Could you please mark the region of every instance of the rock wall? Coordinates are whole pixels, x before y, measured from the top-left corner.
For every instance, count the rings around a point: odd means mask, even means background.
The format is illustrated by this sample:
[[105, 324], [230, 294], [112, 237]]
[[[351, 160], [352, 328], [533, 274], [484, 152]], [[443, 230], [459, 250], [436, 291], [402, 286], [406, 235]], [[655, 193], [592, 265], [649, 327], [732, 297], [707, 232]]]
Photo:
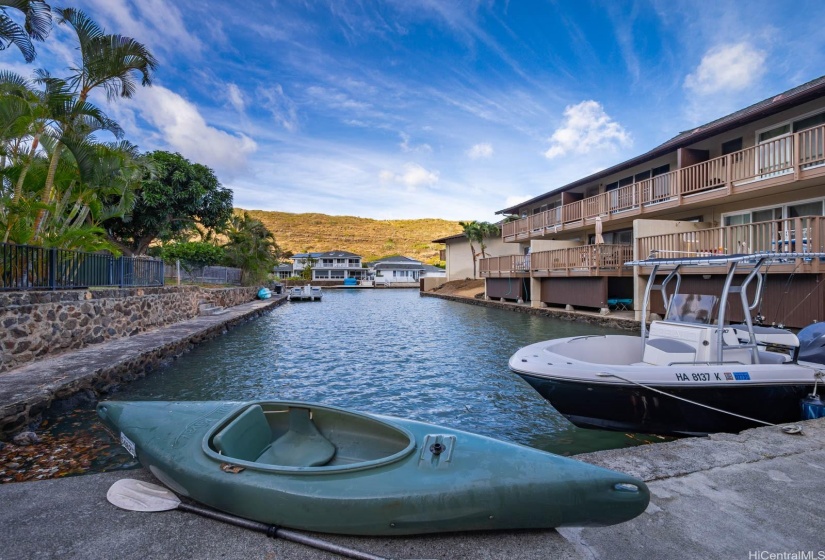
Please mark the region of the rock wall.
[[129, 336], [155, 328], [172, 324], [198, 316], [200, 303], [209, 303], [223, 307], [232, 307], [255, 299], [258, 287], [211, 289], [189, 286], [179, 287], [50, 291], [0, 293], [0, 373], [46, 356], [117, 338]]

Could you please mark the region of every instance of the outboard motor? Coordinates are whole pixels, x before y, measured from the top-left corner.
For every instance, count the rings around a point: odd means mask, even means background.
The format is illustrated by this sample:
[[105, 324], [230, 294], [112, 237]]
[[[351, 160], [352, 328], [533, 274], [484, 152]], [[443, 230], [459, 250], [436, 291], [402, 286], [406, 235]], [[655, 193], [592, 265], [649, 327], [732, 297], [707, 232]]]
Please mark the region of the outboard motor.
[[798, 360], [812, 362], [825, 365], [825, 322], [821, 323], [814, 323], [802, 329], [797, 336], [800, 342]]
[[[801, 330], [798, 334], [798, 338], [800, 342], [798, 360], [816, 363], [825, 365], [825, 323], [814, 323]], [[825, 402], [817, 393], [815, 384], [814, 393], [806, 396], [801, 400], [802, 419], [807, 420], [825, 417]]]

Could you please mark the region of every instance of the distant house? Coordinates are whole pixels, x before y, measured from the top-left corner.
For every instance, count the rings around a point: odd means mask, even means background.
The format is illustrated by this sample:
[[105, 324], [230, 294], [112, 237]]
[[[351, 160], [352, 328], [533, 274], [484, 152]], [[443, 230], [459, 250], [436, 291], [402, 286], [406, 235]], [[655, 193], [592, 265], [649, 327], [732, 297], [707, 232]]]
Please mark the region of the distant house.
[[[312, 272], [311, 280], [342, 280], [347, 278], [366, 279], [369, 274], [368, 270], [362, 266], [362, 257], [353, 253], [342, 251], [330, 251], [326, 252], [300, 253], [293, 255], [293, 263], [291, 272], [288, 276], [300, 276], [309, 262]], [[277, 268], [278, 273], [287, 273], [286, 269]]]
[[403, 256], [391, 256], [368, 263], [369, 268], [375, 279], [376, 285], [387, 284], [410, 283], [417, 283], [425, 270], [425, 266], [419, 261]]
[[423, 266], [424, 268], [421, 277], [426, 278], [446, 278], [447, 274], [445, 269], [436, 266], [424, 264]]

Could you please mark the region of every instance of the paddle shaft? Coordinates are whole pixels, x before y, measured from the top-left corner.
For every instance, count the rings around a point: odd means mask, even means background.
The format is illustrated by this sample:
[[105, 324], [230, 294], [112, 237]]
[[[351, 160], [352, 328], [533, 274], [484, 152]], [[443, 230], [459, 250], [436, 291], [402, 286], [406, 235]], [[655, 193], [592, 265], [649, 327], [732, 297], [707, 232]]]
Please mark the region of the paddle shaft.
[[221, 512], [181, 502], [177, 507], [177, 509], [258, 532], [263, 533], [273, 538], [279, 538], [308, 546], [357, 560], [389, 560], [383, 557], [345, 547], [329, 542], [285, 529], [238, 517]]

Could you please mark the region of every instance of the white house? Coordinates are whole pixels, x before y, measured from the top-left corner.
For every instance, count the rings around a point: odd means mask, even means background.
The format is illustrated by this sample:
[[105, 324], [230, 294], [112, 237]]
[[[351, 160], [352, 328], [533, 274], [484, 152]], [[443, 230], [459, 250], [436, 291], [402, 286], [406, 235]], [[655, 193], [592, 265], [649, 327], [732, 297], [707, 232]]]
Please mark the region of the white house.
[[281, 278], [286, 278], [292, 276], [301, 276], [308, 262], [311, 266], [312, 274], [311, 280], [343, 280], [347, 278], [366, 279], [369, 275], [369, 271], [362, 266], [362, 257], [353, 253], [342, 251], [330, 251], [326, 252], [300, 253], [293, 255], [293, 265], [282, 265], [276, 268], [274, 272]]
[[375, 279], [376, 285], [384, 285], [410, 283], [418, 283], [419, 279], [425, 271], [425, 266], [419, 261], [403, 256], [390, 256], [368, 263], [369, 268]]

